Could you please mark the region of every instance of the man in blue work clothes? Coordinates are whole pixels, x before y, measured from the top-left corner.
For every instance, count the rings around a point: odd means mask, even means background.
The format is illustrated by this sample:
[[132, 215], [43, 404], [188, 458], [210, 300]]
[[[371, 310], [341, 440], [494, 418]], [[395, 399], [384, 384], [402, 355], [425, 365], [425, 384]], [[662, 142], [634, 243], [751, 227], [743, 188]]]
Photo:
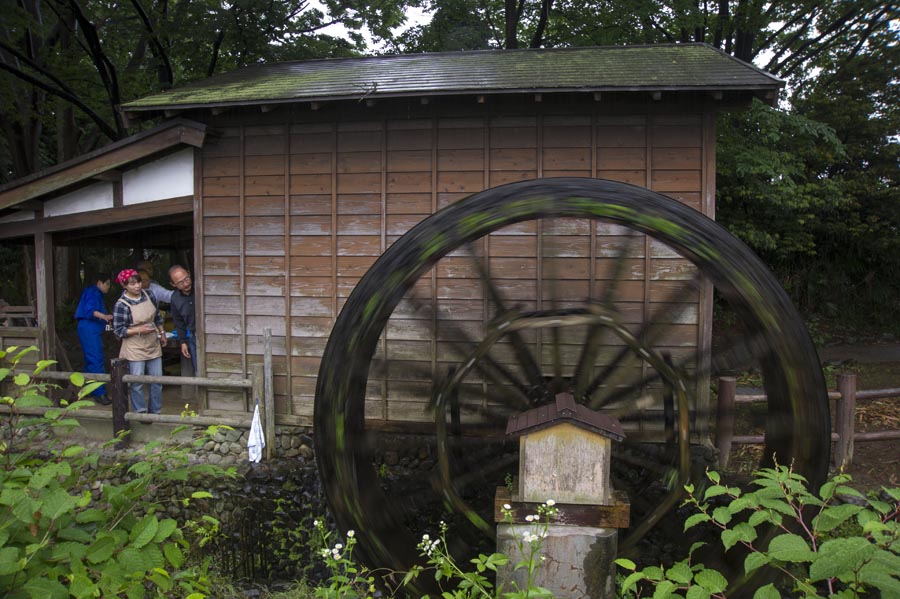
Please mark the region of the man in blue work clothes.
[[168, 272], [172, 286], [176, 289], [170, 299], [170, 310], [177, 333], [182, 355], [191, 360], [194, 376], [198, 375], [197, 364], [195, 314], [195, 296], [190, 275], [184, 267], [176, 264], [170, 267]]

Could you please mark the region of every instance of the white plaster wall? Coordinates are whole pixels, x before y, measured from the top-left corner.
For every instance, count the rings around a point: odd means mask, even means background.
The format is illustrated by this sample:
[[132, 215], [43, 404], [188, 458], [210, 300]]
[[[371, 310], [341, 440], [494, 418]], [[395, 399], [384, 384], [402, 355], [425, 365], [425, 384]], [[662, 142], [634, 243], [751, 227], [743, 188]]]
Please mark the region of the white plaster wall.
[[28, 221], [35, 219], [35, 211], [19, 211], [7, 215], [0, 218], [0, 223], [6, 223]]
[[123, 175], [123, 205], [130, 205], [166, 199], [194, 195], [194, 160], [192, 148], [187, 148], [160, 159], [127, 171]]
[[44, 204], [44, 217], [50, 217], [59, 216], [109, 208], [113, 208], [113, 187], [111, 182], [100, 182], [48, 201]]

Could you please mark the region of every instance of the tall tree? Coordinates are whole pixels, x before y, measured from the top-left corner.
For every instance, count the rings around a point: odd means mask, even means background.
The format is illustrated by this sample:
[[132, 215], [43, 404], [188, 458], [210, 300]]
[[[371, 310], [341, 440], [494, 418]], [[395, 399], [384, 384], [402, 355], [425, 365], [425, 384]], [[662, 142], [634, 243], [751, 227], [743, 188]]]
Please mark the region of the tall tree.
[[[0, 156], [0, 182], [19, 177], [71, 156], [125, 136], [129, 131], [116, 109], [121, 102], [157, 90], [255, 62], [357, 54], [365, 50], [363, 28], [377, 37], [389, 37], [393, 28], [404, 22], [404, 2], [348, 0], [326, 0], [318, 10], [306, 0], [238, 0], [228, 3], [215, 0], [131, 0], [125, 3], [108, 0], [0, 0], [4, 17], [0, 24], [0, 119], [6, 141], [5, 156]], [[341, 23], [348, 35], [344, 37], [323, 33], [324, 28]]]

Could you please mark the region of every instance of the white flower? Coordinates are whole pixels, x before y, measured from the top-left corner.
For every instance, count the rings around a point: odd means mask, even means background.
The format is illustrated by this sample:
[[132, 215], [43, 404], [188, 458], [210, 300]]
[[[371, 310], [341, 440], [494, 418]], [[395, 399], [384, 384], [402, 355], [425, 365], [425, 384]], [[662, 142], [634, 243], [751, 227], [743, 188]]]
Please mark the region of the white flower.
[[345, 535], [349, 538], [353, 538], [355, 535], [355, 531], [351, 529], [347, 531], [347, 535]]
[[556, 502], [552, 499], [548, 499], [546, 502], [546, 504], [549, 508], [550, 507], [554, 506]]
[[315, 519], [313, 523], [314, 527], [318, 527], [319, 526], [319, 522], [320, 521], [316, 520]]
[[525, 519], [526, 519], [527, 522], [531, 522], [535, 520], [536, 520], [536, 516], [532, 515], [527, 515]]
[[423, 534], [422, 539], [424, 541], [429, 541], [430, 539], [430, 538], [429, 534], [425, 533], [427, 534]]
[[343, 544], [341, 543], [337, 543], [334, 547], [335, 550], [340, 550], [343, 548]]
[[503, 507], [504, 510], [511, 510], [511, 505], [509, 504], [504, 504]]

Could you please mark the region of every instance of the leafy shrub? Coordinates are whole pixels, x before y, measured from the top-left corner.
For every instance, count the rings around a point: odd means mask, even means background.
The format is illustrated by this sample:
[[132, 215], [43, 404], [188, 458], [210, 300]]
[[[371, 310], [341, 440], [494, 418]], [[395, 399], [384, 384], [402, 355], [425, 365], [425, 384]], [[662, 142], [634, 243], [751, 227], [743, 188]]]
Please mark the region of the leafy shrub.
[[[72, 384], [79, 388], [77, 401], [56, 406], [45, 395], [51, 385], [37, 381], [34, 377], [53, 362], [40, 361], [31, 373], [13, 371], [36, 347], [21, 349], [14, 347], [0, 353], [8, 366], [0, 369], [0, 382], [14, 387], [14, 393], [0, 398], [6, 409], [0, 415], [3, 436], [0, 446], [0, 584], [7, 598], [52, 598], [176, 596], [201, 599], [209, 593], [208, 563], [190, 564], [186, 557], [189, 548], [178, 521], [165, 516], [166, 493], [149, 493], [163, 485], [177, 485], [194, 477], [234, 475], [215, 466], [188, 463], [189, 447], [152, 442], [137, 450], [117, 453], [111, 461], [101, 460], [100, 454], [66, 442], [58, 433], [79, 426], [74, 416], [80, 408], [94, 404], [86, 398], [98, 383], [86, 383], [79, 373], [72, 375]], [[180, 501], [209, 497], [210, 493], [199, 491]], [[187, 427], [181, 427], [172, 432], [173, 437]], [[206, 441], [205, 437], [193, 442], [198, 446]]]
[[[698, 511], [685, 522], [685, 530], [705, 522], [719, 529], [723, 550], [742, 545], [749, 551], [744, 562], [744, 572], [749, 575], [766, 565], [782, 573], [792, 595], [807, 598], [829, 597], [852, 598], [878, 590], [882, 597], [900, 597], [900, 489], [883, 489], [879, 496], [864, 496], [850, 486], [851, 476], [841, 473], [822, 485], [817, 494], [810, 492], [805, 479], [784, 465], [757, 471], [751, 492], [721, 484], [719, 473], [708, 472], [707, 477], [712, 484], [704, 490], [702, 502], [696, 495], [693, 485], [687, 486], [688, 496], [686, 502]], [[654, 567], [637, 570], [634, 563], [624, 558], [616, 563], [630, 573], [621, 580], [622, 597], [648, 596], [695, 599], [712, 597], [727, 598], [727, 581], [719, 572], [690, 562], [696, 544], [687, 558], [668, 568]], [[754, 599], [777, 599], [783, 596], [775, 584], [769, 583], [755, 590]], [[714, 498], [728, 498], [728, 505], [709, 505]], [[771, 536], [762, 531], [773, 529]]]

